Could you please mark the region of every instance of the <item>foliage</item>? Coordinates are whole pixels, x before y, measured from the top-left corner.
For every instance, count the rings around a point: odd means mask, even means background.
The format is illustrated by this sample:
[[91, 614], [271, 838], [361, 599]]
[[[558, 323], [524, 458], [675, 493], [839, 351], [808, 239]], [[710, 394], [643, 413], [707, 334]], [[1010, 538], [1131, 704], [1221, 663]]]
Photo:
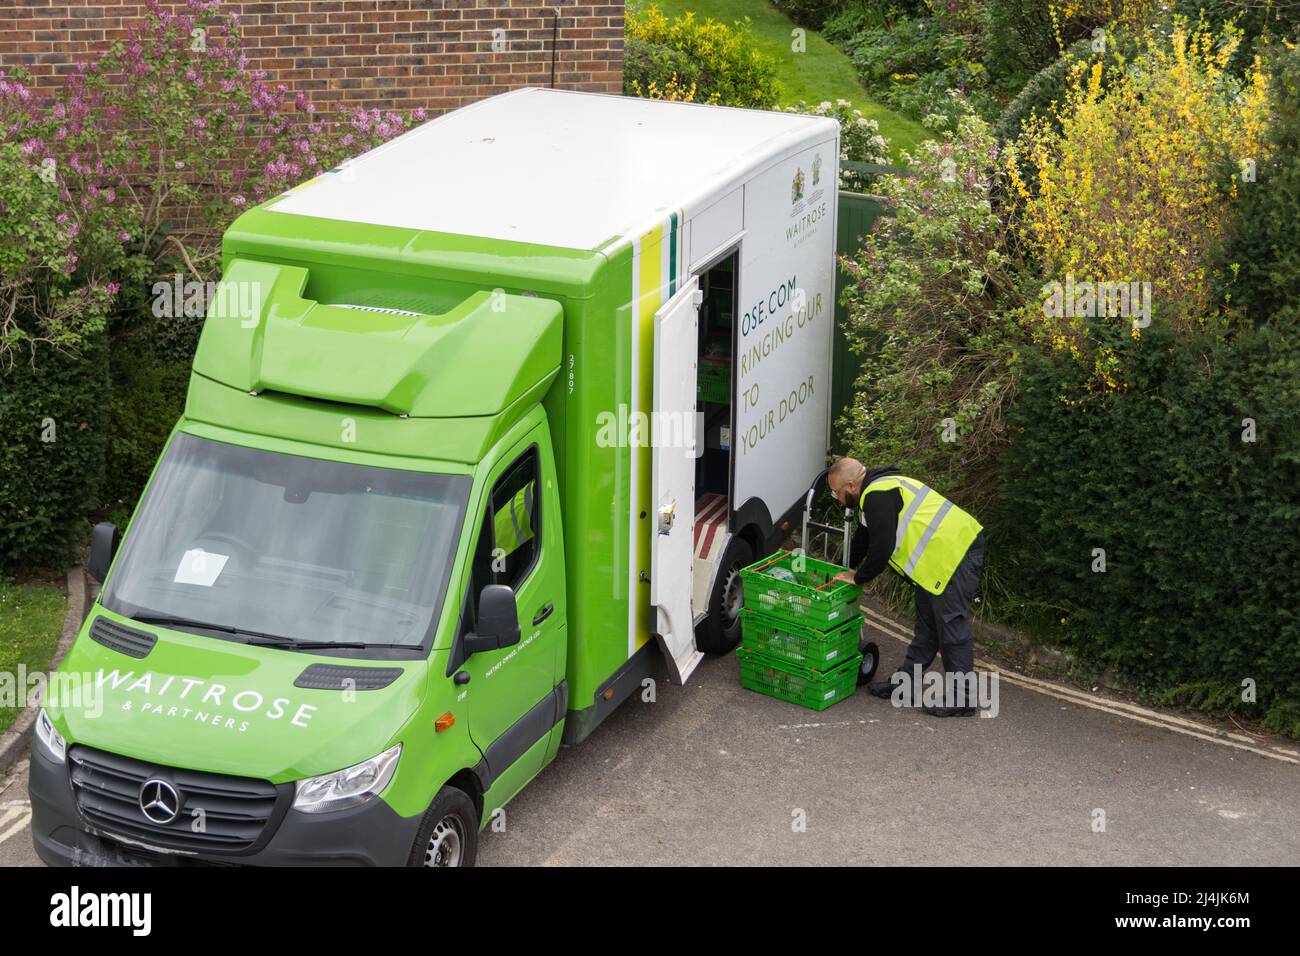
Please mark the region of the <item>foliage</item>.
[[[678, 92], [677, 98], [730, 106], [770, 109], [777, 103], [780, 92], [774, 61], [756, 47], [747, 21], [729, 24], [710, 18], [699, 20], [690, 12], [671, 19], [653, 5], [642, 10], [629, 9], [626, 14], [625, 31], [629, 41], [647, 46], [639, 48], [630, 73], [625, 70], [625, 89], [632, 94], [645, 96], [671, 88]], [[666, 48], [686, 57], [691, 66], [678, 68], [679, 58], [662, 53]]]
[[[1106, 68], [1099, 62], [1073, 64], [1067, 99], [1055, 117], [1035, 117], [1007, 156], [1006, 169], [1023, 202], [1023, 239], [1040, 261], [1047, 280], [1150, 283], [1152, 295], [1151, 317], [1185, 327], [1204, 323], [1212, 291], [1205, 263], [1222, 234], [1226, 208], [1238, 191], [1238, 166], [1244, 159], [1264, 156], [1263, 130], [1267, 112], [1267, 79], [1257, 64], [1241, 81], [1223, 70], [1240, 40], [1234, 32], [1188, 31], [1180, 22], [1167, 38], [1150, 35], [1142, 57]], [[1120, 362], [1109, 348], [1094, 348], [1087, 342], [1084, 317], [1044, 307], [1041, 300], [1024, 314], [1035, 336], [1091, 365], [1098, 381], [1117, 388]], [[1023, 175], [1025, 161], [1034, 169], [1032, 181]]]
[[1092, 62], [1106, 55], [1093, 53], [1090, 40], [1081, 40], [1074, 44], [1062, 55], [1035, 74], [1005, 108], [993, 126], [994, 137], [1000, 142], [1014, 140], [1022, 133], [1025, 123], [1034, 116], [1045, 117], [1052, 122], [1058, 115], [1070, 88], [1071, 68], [1078, 62]]
[[[32, 362], [42, 345], [72, 351], [104, 329], [105, 315], [117, 287], [98, 272], [79, 264], [79, 251], [87, 239], [82, 235], [83, 219], [77, 206], [62, 195], [47, 168], [36, 165], [30, 140], [20, 144], [8, 138], [0, 143], [0, 373], [19, 361]], [[28, 91], [25, 83], [0, 75], [0, 122], [13, 121], [12, 105]]]
[[996, 102], [989, 87], [988, 76], [982, 63], [979, 34], [963, 28], [961, 21], [935, 15], [908, 15], [893, 11], [883, 12], [852, 8], [828, 25], [828, 34], [851, 58], [865, 87], [895, 108], [916, 117], [942, 113], [950, 122], [957, 122], [962, 111], [954, 105], [949, 90], [957, 90], [982, 115], [992, 115]]
[[1300, 23], [1300, 0], [1174, 0], [1173, 11], [1189, 20], [1203, 23], [1208, 27], [1218, 29], [1230, 23], [1242, 32], [1243, 39], [1242, 54], [1254, 54], [1273, 44], [1275, 40], [1296, 40]]
[[986, 41], [989, 70], [1003, 90], [1015, 95], [1030, 78], [1050, 64], [1080, 39], [1093, 38], [1095, 30], [1135, 32], [1150, 26], [1163, 7], [1163, 0], [986, 0], [983, 31]]
[[[890, 162], [889, 145], [879, 131], [879, 124], [874, 120], [863, 117], [861, 110], [855, 109], [849, 101], [841, 99], [835, 102], [825, 101], [815, 105], [799, 103], [784, 110], [788, 112], [834, 118], [840, 124], [840, 160], [888, 166]], [[840, 188], [853, 191], [864, 191], [873, 177], [841, 168], [839, 182]]]
[[665, 95], [664, 90], [695, 90], [701, 71], [697, 62], [685, 52], [661, 43], [652, 43], [628, 35], [625, 41], [624, 58], [624, 95], [669, 99], [683, 98]]
[[773, 5], [788, 16], [796, 24], [816, 30], [821, 30], [828, 18], [832, 17], [844, 7], [846, 0], [772, 0]]
[[0, 571], [25, 566], [65, 567], [86, 527], [86, 514], [96, 503], [103, 472], [106, 433], [108, 381], [107, 350], [103, 333], [83, 336], [75, 354], [40, 342], [0, 373]]
[[[1127, 390], [1096, 391], [1087, 370], [1062, 352], [1028, 350], [1017, 404], [1008, 417], [1013, 434], [998, 519], [1015, 548], [1015, 591], [1057, 611], [1054, 639], [1071, 647], [1079, 657], [1171, 702], [1201, 705], [1261, 718], [1272, 729], [1300, 736], [1300, 618], [1293, 595], [1300, 589], [1300, 546], [1290, 530], [1300, 518], [1295, 489], [1300, 478], [1300, 423], [1293, 412], [1300, 400], [1300, 340], [1274, 327], [1247, 329], [1232, 337], [1155, 325], [1138, 340], [1110, 323], [1098, 322], [1091, 333], [1112, 347], [1130, 374]], [[1257, 683], [1258, 702], [1241, 699], [1246, 678]]]
[[1300, 327], [1300, 190], [1300, 47], [1289, 50], [1275, 49], [1270, 63], [1271, 115], [1264, 158], [1256, 166], [1256, 182], [1242, 184], [1233, 228], [1215, 258], [1216, 300], [1227, 304], [1231, 314], [1256, 324], [1269, 322], [1295, 330]]
[[[39, 97], [20, 72], [0, 73], [0, 417], [0, 488], [4, 497], [1, 563], [63, 561], [82, 529], [104, 474], [105, 410], [132, 417], [112, 422], [114, 436], [144, 443], [115, 459], [131, 471], [114, 474], [115, 493], [143, 482], [147, 447], [165, 434], [156, 417], [177, 409], [173, 400], [142, 416], [133, 401], [114, 401], [109, 382], [142, 382], [130, 366], [143, 354], [162, 356], [187, 369], [202, 317], [179, 322], [163, 318], [151, 291], [156, 279], [215, 280], [221, 232], [240, 211], [391, 137], [422, 116], [354, 109], [325, 120], [303, 94], [294, 95], [249, 66], [237, 12], [225, 12], [214, 0], [189, 0], [179, 11], [149, 0], [144, 17], [91, 62], [77, 64], [57, 97]], [[58, 442], [39, 441], [46, 419], [58, 425]]]
[[167, 439], [183, 410], [189, 379], [188, 363], [171, 360], [150, 351], [141, 351], [133, 355], [132, 361], [115, 363], [112, 372], [109, 429], [105, 460], [105, 480], [100, 499], [111, 520], [124, 527]]
[[1006, 435], [1002, 414], [1015, 389], [1015, 351], [1020, 332], [1012, 316], [1022, 303], [1022, 276], [1014, 229], [997, 200], [1004, 183], [998, 148], [985, 121], [968, 114], [956, 127], [907, 157], [913, 176], [883, 178], [879, 184], [889, 214], [880, 218], [857, 255], [842, 260], [848, 278], [842, 298], [848, 310], [847, 331], [852, 348], [865, 357], [854, 400], [842, 422], [844, 437], [856, 456], [867, 462], [894, 465], [923, 476], [978, 511], [992, 495]]

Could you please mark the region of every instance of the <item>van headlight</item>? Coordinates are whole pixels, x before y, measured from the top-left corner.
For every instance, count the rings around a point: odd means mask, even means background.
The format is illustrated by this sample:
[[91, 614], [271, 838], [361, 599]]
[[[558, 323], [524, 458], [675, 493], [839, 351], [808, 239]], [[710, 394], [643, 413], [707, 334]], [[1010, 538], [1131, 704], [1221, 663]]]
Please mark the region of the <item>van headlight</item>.
[[39, 711], [35, 727], [36, 736], [45, 749], [47, 755], [59, 763], [64, 763], [66, 755], [66, 742], [60, 733], [56, 730], [43, 706]]
[[338, 810], [364, 803], [382, 792], [394, 774], [401, 751], [399, 743], [380, 755], [342, 770], [297, 781], [293, 807], [303, 812], [316, 813]]

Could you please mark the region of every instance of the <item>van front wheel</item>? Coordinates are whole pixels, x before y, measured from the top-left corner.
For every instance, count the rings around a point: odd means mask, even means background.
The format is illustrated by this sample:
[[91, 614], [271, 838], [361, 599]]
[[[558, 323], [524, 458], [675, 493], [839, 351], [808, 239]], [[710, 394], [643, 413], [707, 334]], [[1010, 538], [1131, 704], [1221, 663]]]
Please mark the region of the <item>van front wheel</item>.
[[734, 535], [727, 545], [721, 558], [709, 598], [706, 620], [701, 625], [696, 636], [698, 648], [706, 653], [721, 654], [731, 650], [739, 643], [741, 636], [741, 620], [740, 611], [743, 604], [743, 596], [740, 570], [755, 561], [753, 551], [747, 540]]
[[473, 867], [477, 851], [478, 825], [477, 814], [472, 800], [462, 790], [448, 786], [441, 789], [425, 815], [413, 845], [409, 865], [428, 867]]

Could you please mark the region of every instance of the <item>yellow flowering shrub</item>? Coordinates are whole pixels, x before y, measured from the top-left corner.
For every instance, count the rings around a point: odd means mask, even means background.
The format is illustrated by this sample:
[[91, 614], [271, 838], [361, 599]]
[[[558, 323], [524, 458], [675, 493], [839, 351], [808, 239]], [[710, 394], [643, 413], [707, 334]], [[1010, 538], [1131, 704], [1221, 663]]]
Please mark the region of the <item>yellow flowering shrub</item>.
[[715, 92], [706, 98], [697, 100], [697, 86], [696, 82], [684, 83], [678, 76], [671, 76], [662, 86], [655, 80], [650, 80], [643, 86], [639, 81], [633, 80], [631, 84], [632, 96], [680, 102], [703, 102], [716, 105], [720, 96]]
[[1048, 10], [1060, 47], [1063, 51], [1068, 44], [1061, 37], [1073, 27], [1101, 25], [1122, 29], [1141, 28], [1150, 23], [1157, 11], [1167, 6], [1166, 0], [1057, 0], [1048, 4]]
[[[776, 77], [776, 62], [757, 47], [746, 19], [729, 24], [710, 18], [698, 19], [692, 11], [670, 18], [656, 6], [626, 10], [625, 33], [629, 49], [646, 47], [658, 51], [675, 51], [676, 63], [660, 64], [660, 70], [673, 75], [630, 79], [625, 74], [625, 87], [636, 95], [651, 95], [649, 80], [654, 79], [659, 98], [673, 98], [663, 94], [671, 87], [679, 100], [688, 90], [695, 101], [742, 107], [769, 109], [778, 101], [780, 90]], [[636, 92], [633, 84], [640, 85], [642, 92]]]
[[[1022, 239], [1040, 261], [1048, 283], [1138, 283], [1148, 288], [1149, 315], [1178, 327], [1202, 326], [1213, 310], [1207, 263], [1229, 220], [1233, 199], [1266, 149], [1264, 133], [1268, 109], [1267, 78], [1257, 59], [1243, 79], [1230, 75], [1226, 68], [1241, 39], [1231, 28], [1215, 33], [1178, 22], [1167, 37], [1148, 32], [1136, 57], [1118, 57], [1112, 67], [1082, 61], [1073, 68], [1065, 100], [1047, 116], [1034, 116], [1005, 156], [1010, 181], [1022, 204]], [[1112, 353], [1090, 349], [1085, 341], [1087, 310], [1053, 309], [1040, 302], [1026, 309], [1026, 321], [1039, 339], [1097, 365], [1098, 377], [1114, 387], [1116, 362]], [[1134, 337], [1146, 323], [1132, 322]]]

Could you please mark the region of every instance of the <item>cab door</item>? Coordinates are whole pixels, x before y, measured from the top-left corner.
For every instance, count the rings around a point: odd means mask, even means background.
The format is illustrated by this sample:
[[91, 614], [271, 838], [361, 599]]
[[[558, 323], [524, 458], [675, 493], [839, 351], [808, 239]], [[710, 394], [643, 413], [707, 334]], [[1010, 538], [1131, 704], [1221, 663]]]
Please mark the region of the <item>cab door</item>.
[[[539, 742], [545, 740], [564, 713], [565, 695], [561, 684], [565, 663], [566, 617], [563, 543], [552, 449], [547, 426], [540, 425], [495, 464], [476, 515], [478, 531], [452, 665], [465, 689], [470, 736], [485, 758], [489, 781], [497, 781], [508, 768], [520, 784], [541, 768], [546, 748], [542, 746], [522, 764], [518, 762]], [[476, 627], [478, 595], [489, 584], [508, 585], [515, 592], [521, 636], [517, 644], [463, 658], [459, 641]]]

